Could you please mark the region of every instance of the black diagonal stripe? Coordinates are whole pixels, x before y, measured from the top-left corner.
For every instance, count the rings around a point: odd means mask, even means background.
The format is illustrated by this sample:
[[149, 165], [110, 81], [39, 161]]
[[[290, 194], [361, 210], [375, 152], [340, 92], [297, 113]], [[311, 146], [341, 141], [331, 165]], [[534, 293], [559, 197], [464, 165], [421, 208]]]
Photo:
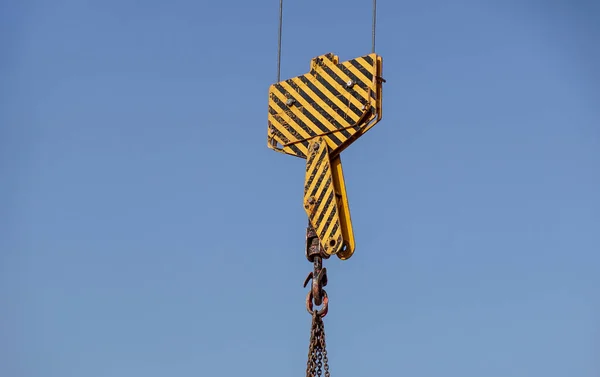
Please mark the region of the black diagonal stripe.
[[372, 82], [373, 78], [373, 74], [370, 72], [355, 59], [349, 61], [352, 66], [353, 66], [361, 72], [369, 81], [370, 82]]
[[310, 153], [308, 158], [307, 159], [307, 165], [310, 169], [311, 165], [315, 159], [316, 158], [316, 154], [312, 153]]
[[[301, 144], [308, 150], [309, 145], [309, 141], [308, 140], [304, 140], [299, 143]], [[302, 155], [305, 157], [305, 156], [303, 153]]]
[[[301, 110], [306, 117], [324, 133], [330, 132], [330, 130], [326, 127], [311, 114], [305, 107]], [[329, 136], [330, 140], [336, 144], [336, 146], [340, 146], [341, 142], [335, 135], [331, 134], [327, 136]], [[283, 94], [289, 93], [279, 85], [274, 86]], [[295, 99], [291, 94], [287, 94], [291, 97]], [[290, 82], [290, 85], [294, 84]], [[284, 106], [286, 105], [281, 104]], [[311, 133], [314, 134], [314, 132]]]
[[[340, 133], [347, 138], [352, 135], [344, 128], [351, 126], [350, 121], [346, 113], [340, 108], [334, 105], [332, 101], [323, 94], [320, 89], [315, 86], [306, 76], [299, 76], [300, 80], [315, 94], [322, 100], [326, 103], [330, 105], [329, 107], [339, 116], [344, 119], [347, 119], [349, 125], [341, 126]], [[328, 115], [326, 112], [322, 115]]]
[[294, 137], [296, 141], [305, 140], [305, 137], [300, 134], [292, 125], [286, 122], [284, 123], [283, 124], [284, 128]]
[[[323, 71], [329, 76], [336, 81], [339, 85], [344, 86], [346, 85], [346, 82], [335, 73], [331, 68], [327, 67], [323, 67]], [[349, 90], [348, 92], [356, 99], [360, 102], [362, 103], [367, 100], [359, 94], [359, 93], [354, 90]]]
[[307, 163], [310, 167], [312, 171], [311, 175], [310, 176], [305, 185], [304, 189], [305, 193], [308, 190], [312, 183], [316, 174], [320, 167], [324, 159], [327, 154], [325, 152], [319, 154], [319, 158], [314, 166], [311, 166], [312, 162], [313, 160], [314, 162], [315, 155], [313, 155], [309, 158], [313, 159], [308, 163]]
[[305, 158], [305, 154], [301, 152], [299, 148], [295, 145], [294, 144], [290, 144], [290, 145], [285, 146], [289, 148], [295, 153], [296, 156]]
[[[309, 141], [306, 141], [305, 137], [300, 134], [294, 126], [290, 124], [281, 117], [280, 113], [278, 113], [269, 105], [269, 111], [280, 124], [294, 137], [296, 141], [294, 143], [302, 141], [300, 143], [307, 145]], [[281, 107], [281, 103], [277, 101], [273, 101], [280, 107]], [[310, 136], [314, 136], [314, 133]], [[286, 109], [281, 109], [284, 110]]]
[[[374, 98], [375, 95], [374, 91], [370, 91], [370, 85], [360, 80], [346, 67], [342, 65], [339, 65], [339, 68], [355, 82], [362, 88], [367, 92], [370, 92], [370, 98]], [[369, 106], [369, 100], [365, 98], [363, 101], [365, 105]]]
[[297, 146], [293, 144], [289, 144], [289, 139], [278, 130], [275, 128], [273, 128], [274, 132], [274, 134], [280, 138], [282, 140], [284, 148], [288, 148], [292, 150], [295, 154], [296, 155], [300, 157], [304, 157], [305, 156]]
[[348, 106], [350, 110], [358, 116], [362, 116], [362, 112], [353, 104], [350, 101], [346, 96], [344, 96], [325, 79], [321, 76], [323, 75], [315, 74], [316, 79], [318, 80], [320, 84], [324, 86], [331, 94], [339, 98], [341, 102]]
[[[313, 116], [305, 106], [304, 110], [304, 114], [320, 129], [325, 133], [329, 133], [328, 136], [332, 142], [334, 142], [336, 146], [340, 146], [342, 142], [330, 131], [335, 131], [328, 128]], [[294, 88], [300, 96], [311, 105], [312, 105], [315, 110], [320, 113], [326, 117], [330, 116], [322, 109], [320, 105], [316, 102], [303, 90], [294, 82], [290, 81], [288, 84]], [[340, 124], [334, 119], [329, 119], [335, 128], [338, 129], [345, 128]]]
[[[334, 196], [332, 192], [331, 195], [328, 197], [324, 207], [323, 207], [324, 209], [320, 214], [316, 222], [316, 224], [320, 225], [326, 212], [325, 209], [328, 208], [332, 201]], [[320, 237], [322, 239], [323, 234], [321, 234]], [[327, 228], [323, 228], [321, 229], [325, 229]]]
[[349, 78], [366, 91], [368, 91], [368, 86], [361, 80], [356, 76], [346, 67], [342, 64], [341, 64], [337, 66], [341, 71], [345, 73]]
[[282, 115], [278, 114], [274, 116], [276, 117], [276, 118], [282, 126], [282, 127], [286, 129], [289, 134], [293, 136], [294, 142], [295, 142], [306, 139], [296, 130], [298, 129], [295, 128], [280, 116]]
[[[301, 152], [299, 148], [295, 144], [290, 144], [290, 140], [278, 129], [273, 124], [271, 128], [274, 134], [280, 138], [285, 145], [294, 151], [297, 155], [301, 157], [305, 157], [305, 154]], [[269, 107], [269, 111], [273, 116], [277, 122], [284, 126], [290, 132], [301, 140], [301, 136], [297, 134], [296, 130], [290, 130], [290, 127], [286, 125], [286, 122], [281, 117], [270, 105]], [[307, 148], [308, 148], [308, 140], [304, 140], [299, 142]]]
[[[328, 174], [329, 170], [329, 164], [327, 164], [324, 168], [322, 173], [318, 178], [316, 183], [312, 191], [311, 192], [310, 197], [314, 197], [320, 186], [325, 178]], [[328, 187], [331, 180], [327, 179], [325, 183], [325, 188], [321, 193], [319, 200], [316, 201], [318, 207], [318, 204], [322, 198], [321, 197]]]
[[[292, 144], [290, 144], [290, 140], [282, 133], [276, 128], [272, 127], [274, 135], [275, 135], [280, 138], [284, 145], [284, 147], [289, 148], [293, 151], [300, 157], [304, 157], [305, 155], [296, 145]], [[278, 122], [283, 123], [283, 119], [281, 119], [279, 115], [275, 115], [274, 117]], [[306, 147], [309, 141], [305, 141], [301, 143], [305, 145]]]
[[338, 231], [339, 227], [339, 222], [336, 222], [333, 228], [332, 229], [331, 233], [332, 235], [336, 233]]
[[[372, 81], [373, 77], [372, 73], [367, 70], [362, 64], [358, 63], [358, 59], [356, 59], [351, 62], [352, 66], [353, 65], [357, 68], [362, 72]], [[373, 66], [373, 59], [371, 59], [371, 57], [367, 55], [362, 57], [369, 65]], [[376, 100], [376, 93], [373, 89], [370, 93], [370, 97], [375, 100]], [[380, 83], [376, 82], [375, 85], [381, 85]]]
[[311, 154], [310, 159], [310, 160], [307, 164], [308, 168], [311, 169], [310, 177], [308, 177], [308, 179], [304, 185], [304, 192], [308, 191], [317, 174], [317, 172], [321, 166], [325, 157], [325, 153], [319, 153], [318, 156], [319, 157], [316, 163], [314, 161], [317, 156], [317, 154]]
[[[285, 88], [284, 89], [281, 83], [278, 83], [272, 86], [279, 91], [281, 93], [287, 98], [290, 94]], [[274, 95], [272, 96], [276, 99], [278, 99], [278, 97]], [[287, 81], [289, 81], [288, 79]]]
[[334, 207], [329, 215], [327, 221], [326, 219], [325, 225], [323, 228], [323, 232], [322, 236], [323, 238], [326, 236], [325, 231], [329, 228], [330, 224], [334, 217], [337, 213], [337, 208], [335, 205]]
[[[317, 205], [318, 207], [319, 205], [327, 194], [327, 192], [332, 183], [332, 180], [328, 178], [325, 182], [323, 186], [323, 188], [316, 201]], [[315, 186], [318, 187], [318, 186], [319, 185]]]
[[[277, 128], [276, 127], [272, 127], [273, 133], [281, 139], [284, 144], [288, 144], [289, 143], [289, 139]], [[283, 121], [278, 115], [275, 115], [274, 118], [280, 123], [284, 122]]]
[[[294, 115], [294, 122], [295, 122], [306, 132], [312, 137], [314, 137], [318, 135], [309, 127], [298, 117]], [[273, 100], [283, 112], [290, 112], [289, 107], [278, 98], [274, 96]], [[284, 92], [283, 90], [282, 93]]]
[[311, 136], [316, 136], [316, 133], [309, 128], [299, 119], [290, 111], [289, 107], [278, 98], [275, 96], [273, 96], [272, 101], [278, 106], [281, 111], [289, 115], [292, 114], [294, 115], [294, 121], [304, 130]]
[[[299, 85], [294, 82], [290, 80], [288, 83], [296, 92], [298, 94], [310, 105], [319, 113], [324, 116], [329, 117], [328, 113], [312, 98], [309, 95], [306, 91], [302, 89]], [[332, 120], [333, 125], [338, 129], [345, 128], [334, 119]], [[328, 128], [321, 128], [324, 132], [328, 132], [333, 131]], [[299, 79], [303, 81], [304, 76], [300, 76]]]

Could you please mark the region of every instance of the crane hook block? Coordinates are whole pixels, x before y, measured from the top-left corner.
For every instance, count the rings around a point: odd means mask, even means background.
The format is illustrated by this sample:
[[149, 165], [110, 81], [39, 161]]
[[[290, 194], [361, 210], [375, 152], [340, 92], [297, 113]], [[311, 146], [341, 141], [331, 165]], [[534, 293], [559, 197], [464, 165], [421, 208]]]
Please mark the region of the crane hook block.
[[328, 255], [336, 255], [343, 260], [352, 257], [355, 245], [340, 156], [341, 152], [382, 119], [382, 58], [374, 53], [340, 63], [337, 56], [330, 53], [312, 59], [309, 73], [273, 84], [269, 87], [268, 147], [278, 152], [306, 159], [306, 170], [304, 192], [304, 206], [311, 225], [317, 233], [322, 250]]
[[309, 73], [273, 84], [269, 87], [268, 143], [268, 147], [279, 152], [307, 159], [309, 144], [313, 138], [323, 137], [329, 148], [330, 155], [334, 157], [381, 120], [382, 88], [382, 58], [374, 53], [340, 63], [337, 56], [330, 53], [312, 58]]

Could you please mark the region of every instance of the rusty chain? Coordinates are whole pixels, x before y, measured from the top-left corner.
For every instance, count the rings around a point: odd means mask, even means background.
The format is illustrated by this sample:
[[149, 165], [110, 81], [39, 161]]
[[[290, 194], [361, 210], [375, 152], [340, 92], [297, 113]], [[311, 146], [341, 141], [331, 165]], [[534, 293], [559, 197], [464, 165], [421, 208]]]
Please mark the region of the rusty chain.
[[[309, 224], [307, 229], [306, 246], [306, 256], [309, 262], [313, 262], [313, 272], [309, 273], [304, 283], [304, 288], [312, 280], [311, 288], [308, 293], [306, 299], [306, 306], [307, 310], [312, 316], [312, 322], [306, 373], [306, 377], [322, 377], [323, 369], [325, 370], [325, 377], [330, 377], [325, 338], [325, 334], [323, 320], [328, 311], [328, 298], [327, 293], [323, 287], [327, 285], [327, 271], [322, 265], [323, 259], [328, 259], [328, 255], [321, 251], [319, 240], [313, 227]], [[321, 309], [314, 309], [314, 306], [319, 306], [322, 305]]]
[[325, 334], [323, 321], [323, 317], [315, 311], [312, 316], [312, 323], [307, 365], [306, 373], [306, 377], [322, 377], [323, 371], [325, 371], [325, 377], [330, 377], [327, 353], [326, 349]]

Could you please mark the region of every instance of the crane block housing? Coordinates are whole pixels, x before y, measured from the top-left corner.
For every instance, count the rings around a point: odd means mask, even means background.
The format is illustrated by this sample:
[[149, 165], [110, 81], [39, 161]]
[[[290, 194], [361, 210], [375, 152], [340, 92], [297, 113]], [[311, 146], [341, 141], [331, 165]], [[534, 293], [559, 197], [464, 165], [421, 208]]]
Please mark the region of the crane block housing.
[[273, 84], [269, 87], [268, 147], [278, 152], [307, 159], [304, 192], [304, 206], [311, 225], [315, 230], [322, 249], [328, 255], [336, 255], [341, 259], [348, 259], [353, 255], [355, 247], [354, 237], [342, 168], [340, 153], [382, 119], [382, 58], [374, 53], [339, 63], [338, 56], [330, 53], [312, 58], [309, 73]]
[[310, 141], [317, 137], [324, 137], [332, 157], [338, 154], [371, 128], [381, 119], [382, 85], [382, 58], [374, 53], [339, 63], [338, 56], [329, 53], [312, 59], [309, 73], [273, 84], [269, 87], [268, 148], [302, 158], [307, 158]]

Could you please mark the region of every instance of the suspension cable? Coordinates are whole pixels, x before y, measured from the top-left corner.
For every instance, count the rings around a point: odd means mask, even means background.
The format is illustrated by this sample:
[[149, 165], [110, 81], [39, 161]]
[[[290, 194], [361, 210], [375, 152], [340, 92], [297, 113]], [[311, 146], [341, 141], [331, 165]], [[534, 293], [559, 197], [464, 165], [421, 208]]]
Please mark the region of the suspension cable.
[[282, 29], [282, 16], [283, 0], [280, 0], [279, 5], [279, 20], [278, 41], [278, 45], [277, 66], [277, 79], [276, 83], [280, 81], [281, 61], [281, 51]]
[[375, 53], [375, 48], [376, 28], [376, 13], [377, 1], [375, 0], [373, 0], [373, 6], [372, 13], [373, 11], [372, 18], [372, 53]]
[[[279, 0], [278, 38], [277, 61], [277, 78], [276, 82], [280, 82], [281, 64], [281, 57], [282, 35], [282, 20], [283, 4], [283, 0]], [[377, 0], [373, 0], [372, 9], [372, 47], [371, 52], [375, 54], [376, 30], [376, 22], [377, 4]]]

